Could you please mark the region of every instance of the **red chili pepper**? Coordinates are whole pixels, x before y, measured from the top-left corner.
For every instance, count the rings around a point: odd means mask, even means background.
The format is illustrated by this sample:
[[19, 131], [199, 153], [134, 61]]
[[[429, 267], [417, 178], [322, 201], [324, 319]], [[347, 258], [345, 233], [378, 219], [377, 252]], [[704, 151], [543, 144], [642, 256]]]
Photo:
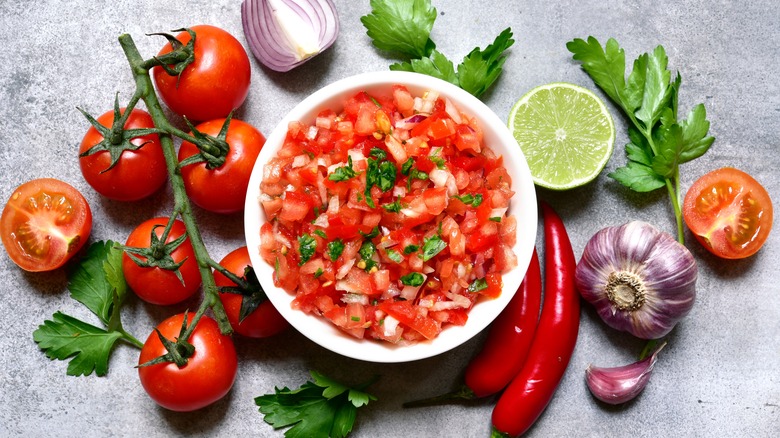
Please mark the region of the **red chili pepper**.
[[405, 403], [403, 407], [414, 407], [431, 405], [459, 398], [469, 400], [488, 396], [496, 393], [503, 389], [521, 369], [529, 351], [536, 329], [541, 301], [541, 271], [538, 256], [534, 250], [527, 272], [520, 287], [507, 306], [492, 324], [482, 350], [472, 359], [465, 372], [464, 385], [456, 391], [435, 397]]
[[541, 203], [545, 235], [545, 297], [538, 327], [527, 359], [521, 371], [512, 381], [499, 399], [493, 411], [492, 419], [495, 435], [519, 436], [531, 427], [545, 409], [552, 398], [569, 363], [578, 336], [580, 305], [579, 296], [575, 288], [574, 278], [576, 263], [571, 244], [562, 221], [549, 205]]
[[465, 385], [478, 397], [485, 397], [496, 393], [503, 389], [522, 368], [530, 348], [536, 329], [541, 301], [541, 271], [538, 256], [534, 250], [526, 275], [518, 291], [505, 309], [491, 325], [488, 335], [480, 353], [472, 359], [465, 372]]

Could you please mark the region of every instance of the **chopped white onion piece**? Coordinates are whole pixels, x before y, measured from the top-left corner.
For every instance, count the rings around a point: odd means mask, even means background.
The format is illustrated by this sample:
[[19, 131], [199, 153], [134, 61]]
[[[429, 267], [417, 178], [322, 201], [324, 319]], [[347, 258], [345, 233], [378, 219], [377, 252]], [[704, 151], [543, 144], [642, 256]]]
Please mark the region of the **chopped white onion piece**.
[[346, 262], [337, 270], [336, 277], [338, 279], [343, 279], [354, 265], [355, 264], [355, 260], [354, 258]]
[[455, 123], [460, 124], [463, 122], [460, 113], [453, 103], [447, 98], [445, 98], [445, 111], [452, 119]]
[[307, 155], [298, 155], [293, 158], [292, 168], [299, 168], [304, 166], [308, 164], [311, 160]]
[[388, 337], [395, 335], [397, 328], [399, 324], [399, 321], [393, 317], [388, 314], [384, 319], [382, 324], [384, 335]]

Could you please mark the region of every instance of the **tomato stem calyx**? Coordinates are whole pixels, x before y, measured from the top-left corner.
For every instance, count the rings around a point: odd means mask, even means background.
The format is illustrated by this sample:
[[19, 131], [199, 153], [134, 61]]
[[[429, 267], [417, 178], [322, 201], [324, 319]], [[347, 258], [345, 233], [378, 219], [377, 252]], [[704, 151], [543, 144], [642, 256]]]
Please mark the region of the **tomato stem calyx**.
[[156, 327], [155, 330], [160, 341], [166, 349], [167, 353], [137, 366], [144, 367], [164, 363], [174, 363], [180, 368], [186, 366], [188, 359], [194, 355], [195, 351], [195, 346], [188, 342], [188, 339], [198, 322], [203, 313], [199, 311], [193, 319], [192, 323], [188, 327], [187, 322], [187, 311], [183, 319], [179, 337], [174, 341], [167, 339]]
[[181, 161], [179, 165], [180, 168], [193, 164], [205, 162], [208, 169], [215, 169], [221, 167], [225, 162], [230, 148], [226, 140], [228, 131], [232, 118], [232, 111], [225, 120], [217, 136], [216, 137], [205, 134], [201, 132], [185, 117], [184, 119], [190, 130], [193, 138], [191, 142], [197, 146], [199, 152]]
[[109, 151], [110, 161], [109, 166], [100, 173], [104, 173], [115, 167], [124, 151], [136, 151], [146, 145], [149, 141], [137, 145], [132, 142], [133, 138], [141, 137], [153, 134], [165, 133], [158, 128], [146, 128], [124, 129], [124, 126], [128, 119], [137, 100], [129, 105], [128, 109], [124, 111], [119, 107], [118, 93], [114, 105], [114, 113], [112, 126], [110, 128], [103, 125], [81, 108], [77, 108], [100, 134], [103, 138], [103, 140], [95, 144], [78, 156], [84, 157], [105, 151]]
[[174, 217], [172, 216], [161, 237], [157, 237], [156, 230], [162, 225], [156, 225], [152, 228], [150, 246], [146, 248], [130, 247], [122, 245], [118, 245], [128, 256], [135, 263], [141, 267], [156, 267], [162, 269], [173, 271], [182, 284], [185, 284], [179, 268], [186, 262], [186, 258], [178, 262], [174, 261], [172, 254], [176, 249], [184, 243], [187, 237], [186, 232], [171, 242], [165, 243], [167, 239]]
[[186, 45], [183, 44], [171, 34], [165, 33], [151, 33], [146, 36], [162, 36], [167, 39], [173, 49], [172, 51], [161, 56], [156, 56], [142, 65], [146, 69], [156, 66], [160, 66], [165, 72], [172, 76], [177, 76], [177, 81], [185, 68], [195, 61], [194, 48], [196, 37], [195, 32], [189, 28], [175, 29], [171, 32], [176, 32], [187, 31], [191, 38]]
[[225, 269], [216, 263], [214, 268], [238, 286], [223, 286], [218, 288], [220, 293], [230, 293], [242, 295], [242, 299], [239, 314], [239, 323], [243, 322], [243, 320], [256, 310], [262, 303], [268, 300], [268, 298], [260, 283], [252, 266], [246, 266], [242, 278]]

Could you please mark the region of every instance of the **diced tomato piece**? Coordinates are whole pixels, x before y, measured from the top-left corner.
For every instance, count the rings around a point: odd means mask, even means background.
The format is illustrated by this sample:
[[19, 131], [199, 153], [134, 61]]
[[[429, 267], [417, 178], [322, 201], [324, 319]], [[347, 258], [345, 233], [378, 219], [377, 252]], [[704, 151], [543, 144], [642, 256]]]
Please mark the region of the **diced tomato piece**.
[[480, 291], [481, 294], [489, 298], [497, 298], [501, 293], [503, 285], [501, 273], [492, 272], [494, 273], [488, 273], [485, 278], [487, 284], [487, 288]]
[[462, 124], [457, 126], [454, 140], [454, 144], [458, 150], [462, 151], [467, 150], [471, 150], [475, 152], [481, 152], [481, 142], [476, 133], [469, 125]]
[[287, 221], [302, 221], [307, 215], [311, 208], [310, 197], [296, 191], [287, 191], [284, 196], [279, 217], [281, 219]]
[[471, 172], [483, 169], [487, 161], [484, 155], [468, 156], [470, 155], [458, 155], [453, 157], [450, 157], [449, 161], [451, 165], [457, 168], [462, 169], [468, 172]]
[[447, 206], [448, 202], [447, 187], [440, 187], [426, 190], [423, 193], [423, 199], [427, 208], [427, 213], [434, 216], [439, 215]]
[[428, 128], [426, 133], [431, 140], [437, 140], [454, 135], [456, 132], [456, 124], [451, 118], [447, 117], [443, 117], [432, 122]]
[[436, 168], [436, 166], [427, 155], [423, 155], [416, 158], [415, 163], [416, 168], [419, 170], [427, 173]]
[[469, 251], [474, 252], [483, 252], [499, 243], [500, 239], [498, 233], [494, 234], [486, 235], [478, 231], [475, 233], [468, 236], [466, 240], [466, 247]]
[[437, 336], [441, 329], [440, 324], [431, 318], [423, 315], [418, 312], [413, 304], [407, 301], [385, 301], [379, 304], [379, 309], [392, 316], [400, 322], [420, 334], [427, 339], [432, 339]]

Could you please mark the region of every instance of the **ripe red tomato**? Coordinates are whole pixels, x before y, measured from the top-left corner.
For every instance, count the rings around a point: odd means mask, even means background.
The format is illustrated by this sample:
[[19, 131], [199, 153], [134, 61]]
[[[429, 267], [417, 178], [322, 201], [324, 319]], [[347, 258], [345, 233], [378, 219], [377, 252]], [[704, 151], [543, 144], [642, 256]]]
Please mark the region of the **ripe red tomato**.
[[[111, 199], [122, 201], [136, 201], [150, 196], [162, 187], [167, 180], [167, 172], [164, 155], [157, 134], [133, 138], [130, 142], [135, 145], [142, 145], [138, 150], [124, 150], [115, 166], [109, 169], [111, 162], [110, 152], [106, 149], [80, 158], [80, 168], [85, 179], [98, 193]], [[127, 129], [153, 128], [154, 124], [150, 114], [140, 109], [134, 109], [123, 127]], [[104, 140], [103, 136], [93, 125], [86, 133], [80, 146], [79, 153], [83, 153]], [[110, 128], [114, 120], [114, 110], [102, 114], [97, 120], [103, 125]], [[123, 107], [120, 113], [126, 112]]]
[[[288, 323], [275, 308], [268, 298], [260, 304], [256, 309], [239, 323], [239, 318], [242, 301], [245, 297], [240, 293], [227, 293], [220, 293], [220, 297], [230, 323], [235, 332], [248, 337], [259, 338], [272, 336], [279, 333], [289, 327]], [[221, 266], [239, 277], [244, 277], [246, 266], [251, 266], [248, 250], [245, 246], [228, 253], [220, 262]], [[220, 287], [237, 285], [219, 272], [214, 272], [215, 284]]]
[[[186, 67], [180, 76], [171, 76], [160, 66], [154, 67], [152, 72], [156, 87], [162, 100], [172, 111], [195, 121], [203, 121], [227, 116], [230, 112], [242, 105], [248, 93], [251, 73], [248, 55], [238, 40], [225, 30], [210, 25], [198, 25], [190, 28], [196, 35], [194, 46], [194, 61]], [[175, 38], [185, 45], [192, 39], [187, 31], [182, 31]], [[158, 57], [171, 52], [173, 47], [168, 43], [160, 50]]]
[[15, 189], [4, 208], [0, 220], [0, 237], [9, 257], [22, 269], [33, 272], [49, 271], [60, 267], [84, 246], [90, 235], [92, 224], [92, 212], [86, 200], [77, 189], [66, 183], [55, 179], [45, 178], [28, 181]]
[[[181, 172], [188, 196], [197, 205], [209, 211], [226, 214], [243, 210], [249, 181], [254, 164], [266, 140], [262, 133], [251, 125], [240, 120], [232, 119], [227, 134], [226, 140], [229, 145], [229, 151], [223, 164], [217, 168], [209, 169], [205, 163], [192, 164], [182, 167]], [[219, 133], [225, 120], [215, 119], [201, 124], [195, 127], [200, 132], [216, 137]], [[197, 145], [184, 141], [180, 147], [178, 156], [179, 162], [199, 152]]]
[[[186, 412], [199, 409], [218, 401], [228, 393], [232, 387], [237, 373], [237, 356], [232, 339], [220, 332], [218, 325], [211, 317], [203, 316], [187, 341], [195, 347], [193, 356], [187, 359], [187, 364], [180, 368], [173, 362], [157, 364], [138, 368], [139, 376], [143, 388], [152, 399], [162, 407], [175, 411]], [[153, 331], [146, 340], [140, 354], [139, 366], [168, 352], [159, 339], [157, 333]], [[177, 314], [160, 323], [157, 328], [164, 337], [172, 341], [179, 337], [185, 314]], [[187, 319], [190, 323], [194, 315], [190, 313]]]
[[747, 257], [757, 252], [767, 239], [771, 229], [773, 220], [773, 209], [770, 198], [765, 188], [747, 173], [733, 168], [721, 168], [704, 175], [693, 184], [685, 196], [683, 207], [683, 214], [686, 223], [697, 239], [712, 253], [722, 258], [735, 259]]
[[[202, 280], [191, 243], [187, 238], [182, 244], [172, 251], [171, 256], [175, 263], [185, 260], [179, 270], [184, 281], [184, 285], [177, 277], [174, 271], [156, 267], [142, 267], [137, 264], [125, 253], [123, 257], [122, 264], [124, 275], [129, 286], [140, 298], [149, 303], [161, 305], [169, 305], [178, 303], [192, 296], [200, 287]], [[168, 221], [168, 217], [159, 217], [145, 221], [134, 229], [129, 236], [126, 243], [127, 247], [149, 248], [151, 243], [151, 234], [153, 227], [157, 236], [161, 237]], [[166, 243], [172, 242], [185, 233], [186, 228], [183, 222], [176, 220], [167, 238]], [[139, 259], [144, 260], [144, 256]]]

